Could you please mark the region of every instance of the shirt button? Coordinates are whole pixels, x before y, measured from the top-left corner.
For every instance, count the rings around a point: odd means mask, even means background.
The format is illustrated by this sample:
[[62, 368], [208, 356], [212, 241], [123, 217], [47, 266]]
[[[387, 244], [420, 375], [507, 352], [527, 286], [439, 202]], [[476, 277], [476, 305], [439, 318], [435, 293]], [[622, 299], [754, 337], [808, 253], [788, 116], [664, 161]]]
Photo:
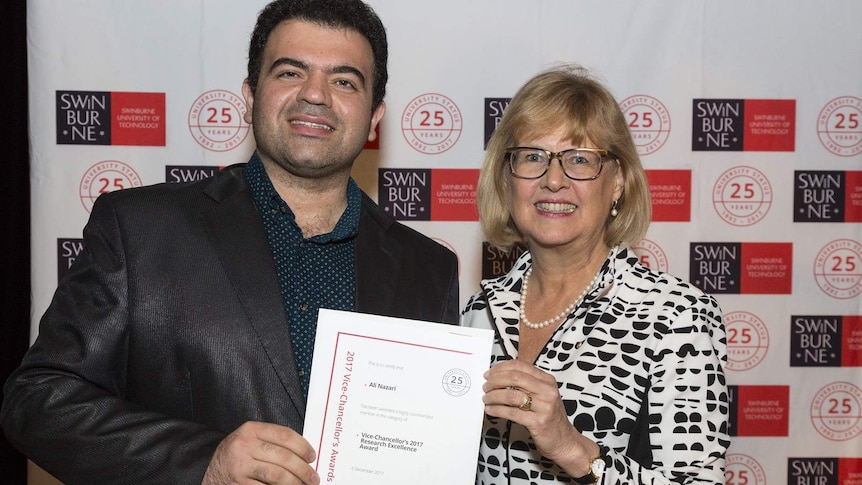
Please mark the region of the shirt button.
[[299, 305], [299, 309], [302, 311], [306, 311], [308, 308], [308, 307], [307, 303], [302, 303]]
[[284, 214], [287, 212], [287, 208], [284, 206], [283, 205], [280, 209], [281, 213]]
[[298, 374], [300, 378], [301, 377], [304, 377], [305, 373], [303, 370], [299, 370]]

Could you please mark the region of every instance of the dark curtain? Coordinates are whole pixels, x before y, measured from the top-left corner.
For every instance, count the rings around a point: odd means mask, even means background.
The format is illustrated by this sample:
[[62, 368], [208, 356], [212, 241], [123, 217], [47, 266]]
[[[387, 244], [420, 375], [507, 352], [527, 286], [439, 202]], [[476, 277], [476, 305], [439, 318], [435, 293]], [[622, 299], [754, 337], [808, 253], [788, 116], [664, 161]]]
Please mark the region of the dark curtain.
[[[2, 151], [2, 170], [0, 196], [2, 200], [2, 227], [0, 233], [5, 249], [3, 253], [7, 262], [0, 274], [0, 293], [2, 300], [0, 313], [0, 382], [4, 382], [10, 373], [17, 367], [29, 344], [29, 316], [31, 308], [30, 273], [30, 215], [27, 64], [26, 51], [26, 1], [22, 0], [0, 1], [0, 64], [5, 72], [0, 78], [0, 136]], [[26, 459], [10, 446], [4, 435], [0, 433], [0, 479], [5, 485], [26, 485]]]

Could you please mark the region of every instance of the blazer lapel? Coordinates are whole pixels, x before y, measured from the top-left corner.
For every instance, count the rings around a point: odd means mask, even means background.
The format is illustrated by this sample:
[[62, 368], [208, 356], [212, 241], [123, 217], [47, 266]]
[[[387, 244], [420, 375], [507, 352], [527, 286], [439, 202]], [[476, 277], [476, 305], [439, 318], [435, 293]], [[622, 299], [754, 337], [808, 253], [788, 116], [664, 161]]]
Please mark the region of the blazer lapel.
[[391, 238], [385, 237], [390, 221], [374, 213], [375, 206], [368, 203], [367, 195], [363, 194], [363, 205], [356, 245], [356, 308], [357, 312], [393, 316], [394, 300], [397, 290], [398, 275], [401, 270], [401, 257], [402, 249], [399, 243]]
[[216, 208], [203, 214], [203, 221], [226, 273], [233, 283], [248, 318], [277, 374], [290, 398], [301, 423], [304, 419], [305, 400], [299, 379], [288, 325], [285, 320], [285, 311], [273, 260], [267, 237], [251, 195], [240, 170], [233, 170], [233, 175], [225, 173], [219, 174], [208, 188], [207, 193], [219, 202]]

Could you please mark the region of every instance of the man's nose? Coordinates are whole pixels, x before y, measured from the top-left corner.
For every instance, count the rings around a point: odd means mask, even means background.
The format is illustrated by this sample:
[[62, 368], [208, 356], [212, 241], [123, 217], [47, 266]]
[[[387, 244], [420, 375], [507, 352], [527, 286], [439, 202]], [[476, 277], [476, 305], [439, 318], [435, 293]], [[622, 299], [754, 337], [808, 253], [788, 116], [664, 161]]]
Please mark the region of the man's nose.
[[330, 95], [328, 81], [323, 73], [312, 72], [304, 82], [298, 94], [298, 99], [316, 105], [330, 105]]

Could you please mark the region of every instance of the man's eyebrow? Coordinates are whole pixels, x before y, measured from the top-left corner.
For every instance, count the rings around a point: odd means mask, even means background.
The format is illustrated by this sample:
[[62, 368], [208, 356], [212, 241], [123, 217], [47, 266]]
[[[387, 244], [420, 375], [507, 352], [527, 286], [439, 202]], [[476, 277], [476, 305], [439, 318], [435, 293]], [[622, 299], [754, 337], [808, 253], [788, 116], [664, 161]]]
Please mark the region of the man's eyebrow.
[[271, 72], [279, 67], [283, 65], [289, 65], [301, 69], [308, 70], [308, 65], [305, 63], [296, 59], [283, 57], [278, 59], [273, 62], [269, 70]]
[[[340, 65], [332, 68], [327, 71], [328, 74], [351, 74], [357, 77], [362, 85], [364, 86], [366, 82], [366, 78], [360, 70], [352, 66], [346, 65]], [[273, 62], [270, 68], [270, 73], [282, 65], [289, 65], [306, 71], [310, 70], [309, 65], [302, 61], [287, 57], [277, 59]]]

